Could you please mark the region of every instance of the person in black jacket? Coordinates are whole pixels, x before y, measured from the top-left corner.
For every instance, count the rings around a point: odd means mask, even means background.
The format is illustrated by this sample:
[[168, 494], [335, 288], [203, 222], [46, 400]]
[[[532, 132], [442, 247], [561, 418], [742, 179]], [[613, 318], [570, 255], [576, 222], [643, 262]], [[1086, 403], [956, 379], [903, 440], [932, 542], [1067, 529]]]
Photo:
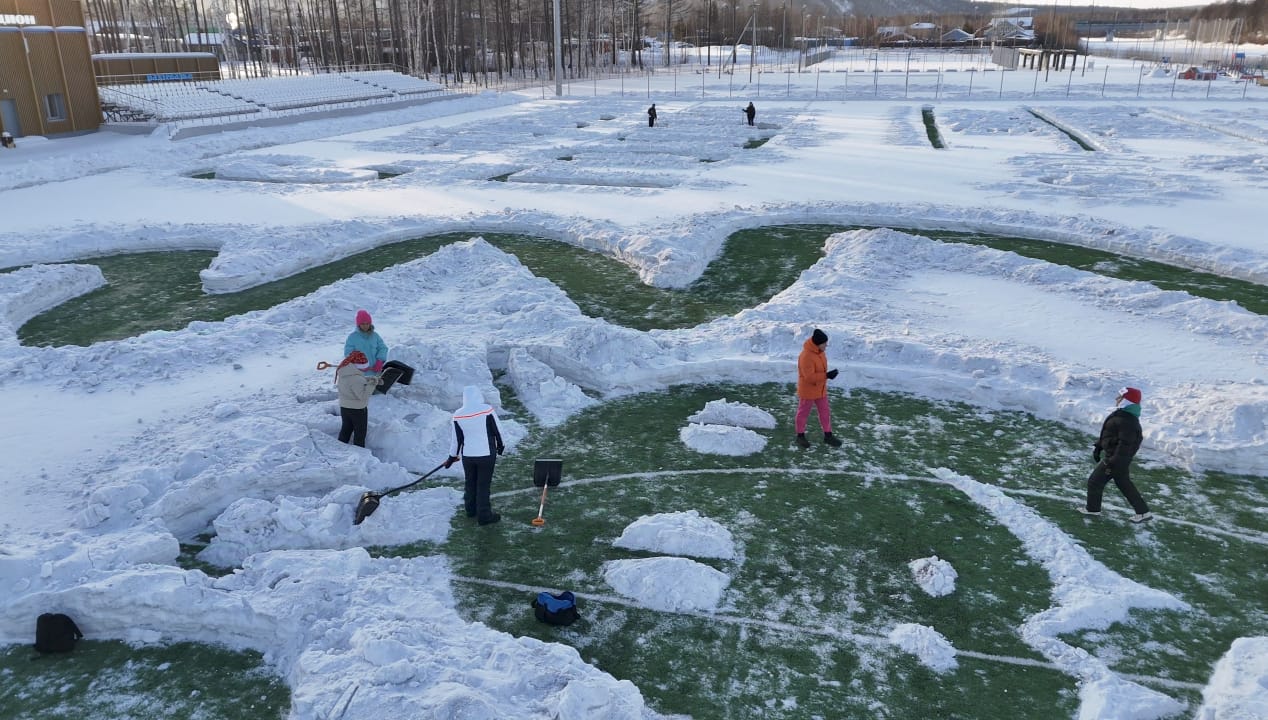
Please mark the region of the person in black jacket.
[[655, 104], [653, 104], [647, 109], [648, 121], [648, 126], [654, 128], [657, 117], [657, 112]]
[[747, 124], [750, 126], [754, 126], [756, 111], [754, 104], [751, 101], [744, 110], [747, 118]]
[[1132, 522], [1140, 523], [1153, 518], [1147, 505], [1130, 478], [1130, 464], [1141, 444], [1143, 435], [1139, 419], [1140, 412], [1141, 392], [1138, 388], [1125, 387], [1120, 390], [1115, 403], [1125, 403], [1117, 408], [1105, 419], [1093, 451], [1093, 459], [1097, 464], [1087, 482], [1087, 503], [1078, 509], [1086, 515], [1101, 515], [1103, 489], [1111, 478], [1135, 511]]

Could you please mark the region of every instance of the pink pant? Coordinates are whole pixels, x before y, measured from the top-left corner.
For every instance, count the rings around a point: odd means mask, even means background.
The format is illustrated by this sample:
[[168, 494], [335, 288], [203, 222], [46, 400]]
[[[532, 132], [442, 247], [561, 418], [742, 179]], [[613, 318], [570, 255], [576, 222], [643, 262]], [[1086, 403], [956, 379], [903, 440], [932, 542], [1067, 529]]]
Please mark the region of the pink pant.
[[812, 407], [816, 408], [820, 425], [824, 433], [831, 433], [830, 415], [828, 398], [826, 396], [815, 400], [800, 399], [795, 419], [795, 429], [798, 434], [805, 433], [809, 416]]

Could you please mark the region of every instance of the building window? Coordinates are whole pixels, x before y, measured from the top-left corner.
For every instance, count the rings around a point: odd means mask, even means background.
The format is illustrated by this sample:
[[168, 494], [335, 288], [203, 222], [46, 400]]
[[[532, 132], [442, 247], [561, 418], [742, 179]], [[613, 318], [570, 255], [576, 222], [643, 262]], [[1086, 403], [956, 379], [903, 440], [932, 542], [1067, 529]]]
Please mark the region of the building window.
[[66, 109], [63, 95], [60, 93], [46, 94], [46, 101], [47, 119], [51, 121], [62, 121], [66, 119]]

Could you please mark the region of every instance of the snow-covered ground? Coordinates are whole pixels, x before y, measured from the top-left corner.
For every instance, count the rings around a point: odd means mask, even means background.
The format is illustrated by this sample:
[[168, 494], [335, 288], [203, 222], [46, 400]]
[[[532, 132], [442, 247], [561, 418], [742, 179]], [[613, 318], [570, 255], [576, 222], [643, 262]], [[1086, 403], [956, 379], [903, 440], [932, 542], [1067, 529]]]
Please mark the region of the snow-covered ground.
[[[37, 265], [0, 276], [0, 378], [5, 410], [0, 443], [0, 641], [29, 644], [35, 615], [54, 607], [73, 614], [90, 638], [215, 641], [262, 651], [293, 687], [295, 718], [370, 714], [449, 717], [478, 705], [481, 717], [652, 718], [639, 690], [588, 665], [569, 647], [505, 635], [457, 617], [445, 558], [371, 559], [362, 546], [445, 540], [458, 495], [443, 489], [396, 498], [360, 527], [351, 524], [359, 492], [402, 485], [446, 455], [449, 415], [470, 383], [498, 407], [497, 371], [546, 426], [603, 398], [691, 382], [792, 380], [799, 346], [814, 326], [826, 330], [839, 387], [860, 386], [1024, 411], [1091, 431], [1124, 384], [1143, 388], [1147, 449], [1185, 466], [1268, 476], [1268, 320], [1238, 307], [980, 248], [930, 242], [919, 229], [972, 229], [1083, 245], [1268, 284], [1268, 243], [1262, 230], [1268, 121], [1260, 88], [1245, 101], [943, 101], [935, 109], [948, 149], [929, 147], [919, 101], [760, 101], [755, 128], [740, 123], [740, 99], [689, 99], [650, 79], [648, 98], [622, 97], [614, 80], [595, 84], [593, 98], [487, 94], [376, 114], [172, 140], [103, 134], [56, 140], [22, 138], [17, 151], [0, 151], [0, 266]], [[247, 288], [396, 240], [458, 229], [474, 238], [390, 270], [352, 277], [264, 311], [88, 347], [21, 347], [15, 330], [33, 315], [104, 282], [96, 268], [40, 264], [135, 250], [210, 248], [220, 253], [202, 278], [209, 293]], [[780, 223], [841, 223], [901, 228], [838, 234], [794, 285], [757, 307], [686, 330], [639, 332], [585, 316], [560, 289], [480, 239], [479, 232], [531, 232], [626, 261], [647, 283], [678, 288], [698, 278], [733, 230]], [[1056, 635], [1119, 620], [1133, 607], [1183, 607], [1183, 601], [1108, 571], [1044, 519], [976, 480], [944, 472], [939, 479], [960, 489], [1016, 534], [1055, 580], [1054, 607], [1018, 632], [1081, 682], [1082, 717], [1160, 718], [1176, 711], [1174, 701], [1120, 677]], [[611, 564], [605, 574], [615, 590], [649, 607], [707, 613], [727, 590], [727, 578], [684, 556], [684, 544], [727, 552], [727, 530], [699, 516], [652, 519], [626, 531], [627, 544], [666, 556]], [[369, 449], [341, 445], [329, 374], [310, 372], [315, 360], [336, 360], [357, 308], [369, 309], [396, 358], [419, 369], [412, 391], [374, 398]], [[1205, 692], [1201, 718], [1239, 717], [1237, 708], [1264, 708], [1265, 642], [1253, 636], [1235, 644]], [[768, 427], [760, 410], [716, 402], [682, 431], [682, 442], [703, 453], [744, 454], [760, 450], [745, 427]], [[954, 667], [954, 650], [930, 627], [890, 627], [890, 641], [940, 670]], [[222, 580], [174, 567], [178, 542], [215, 528], [205, 561], [243, 568]], [[939, 593], [955, 578], [929, 559]], [[504, 427], [511, 450], [527, 431], [509, 420]], [[644, 108], [655, 100], [662, 122], [648, 129]], [[1099, 151], [1082, 151], [1069, 137], [1092, 139]], [[234, 179], [193, 179], [208, 170]], [[381, 182], [370, 171], [403, 173]]]

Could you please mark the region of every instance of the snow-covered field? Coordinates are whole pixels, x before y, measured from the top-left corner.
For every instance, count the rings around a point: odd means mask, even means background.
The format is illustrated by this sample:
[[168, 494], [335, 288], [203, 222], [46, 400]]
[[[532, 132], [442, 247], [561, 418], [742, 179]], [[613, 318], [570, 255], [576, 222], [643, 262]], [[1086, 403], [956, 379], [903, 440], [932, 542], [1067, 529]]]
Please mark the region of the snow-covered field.
[[[457, 617], [446, 558], [374, 559], [362, 547], [445, 539], [460, 496], [445, 488], [399, 497], [360, 527], [350, 523], [359, 492], [401, 485], [445, 456], [449, 414], [472, 383], [497, 407], [499, 372], [545, 426], [604, 398], [688, 382], [792, 380], [798, 349], [814, 326], [827, 331], [838, 383], [1022, 411], [1093, 432], [1123, 384], [1144, 389], [1147, 450], [1183, 466], [1268, 477], [1268, 320], [1237, 307], [985, 249], [930, 242], [919, 229], [973, 230], [1077, 244], [1268, 284], [1263, 197], [1268, 181], [1268, 87], [1237, 101], [943, 101], [933, 106], [947, 150], [929, 146], [918, 101], [760, 101], [755, 128], [741, 124], [742, 99], [688, 99], [655, 79], [646, 98], [623, 97], [613, 80], [595, 84], [593, 97], [484, 94], [403, 110], [189, 138], [96, 135], [54, 140], [22, 138], [16, 151], [0, 151], [0, 267], [35, 266], [0, 275], [0, 380], [5, 408], [0, 444], [0, 642], [30, 643], [36, 614], [53, 608], [71, 613], [91, 639], [209, 641], [262, 651], [293, 687], [292, 717], [448, 716], [479, 706], [483, 717], [653, 718], [637, 687], [600, 672], [569, 647], [513, 637]], [[209, 293], [244, 289], [397, 240], [459, 229], [474, 238], [389, 270], [349, 278], [267, 310], [89, 347], [22, 347], [15, 332], [31, 316], [104, 282], [95, 267], [39, 265], [135, 250], [210, 248], [220, 253], [202, 278]], [[698, 278], [734, 230], [783, 223], [861, 224], [896, 228], [838, 234], [794, 285], [757, 307], [691, 329], [642, 332], [586, 317], [560, 289], [479, 238], [481, 232], [526, 232], [620, 258], [650, 284], [679, 288]], [[1093, 602], [1061, 583], [1051, 613], [1018, 630], [1079, 679], [1084, 718], [1161, 718], [1178, 711], [1172, 700], [1134, 684], [1054, 638], [1089, 617], [1123, 617], [1131, 607], [1183, 607], [1182, 600], [1109, 572], [1036, 513], [1001, 502], [985, 482], [949, 474], [941, 480], [961, 489], [1026, 542], [1054, 578], [1078, 577], [1103, 589]], [[368, 308], [396, 358], [419, 369], [412, 394], [375, 397], [367, 451], [340, 444], [330, 376], [311, 372], [315, 360], [336, 360], [357, 308]], [[1250, 627], [1211, 676], [1200, 718], [1254, 717], [1268, 706], [1268, 640]], [[648, 589], [686, 578], [696, 592], [660, 600], [662, 609], [707, 612], [729, 588], [685, 556], [616, 563], [605, 571], [614, 591], [655, 607]], [[625, 529], [626, 545], [677, 556], [704, 545], [710, 557], [725, 556], [731, 536], [708, 518], [668, 516]], [[738, 455], [761, 450], [745, 427], [767, 427], [761, 412], [719, 403], [682, 431], [682, 442], [703, 452]], [[890, 639], [941, 670], [956, 662], [933, 628], [889, 627]], [[205, 560], [242, 569], [220, 580], [175, 567], [178, 542], [215, 528]], [[955, 572], [933, 558], [913, 569], [929, 593], [949, 591]], [[662, 120], [650, 129], [643, 111], [654, 100]], [[507, 421], [510, 451], [526, 429]]]

